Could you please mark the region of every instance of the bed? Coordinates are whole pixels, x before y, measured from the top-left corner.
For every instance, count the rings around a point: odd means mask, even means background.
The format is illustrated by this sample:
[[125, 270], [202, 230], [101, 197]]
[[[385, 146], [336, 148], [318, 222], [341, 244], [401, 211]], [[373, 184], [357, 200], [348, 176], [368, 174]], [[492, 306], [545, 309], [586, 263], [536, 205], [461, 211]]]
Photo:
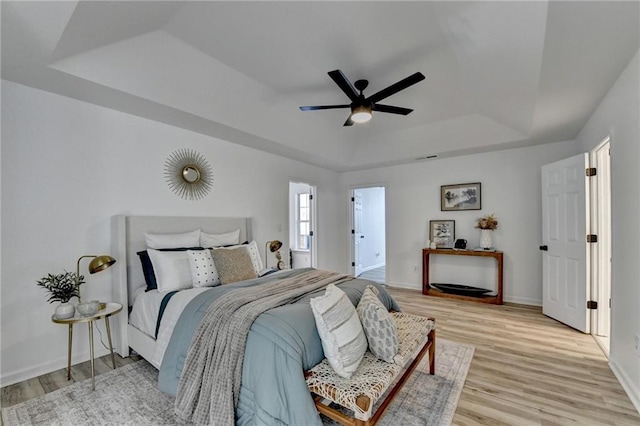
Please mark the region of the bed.
[[[243, 425], [322, 424], [304, 380], [304, 371], [319, 363], [323, 357], [322, 347], [309, 306], [309, 299], [323, 293], [323, 288], [300, 298], [293, 303], [270, 310], [259, 316], [251, 327], [247, 338], [239, 397], [236, 408], [236, 423]], [[203, 300], [218, 298], [215, 293], [231, 291], [236, 288], [247, 288], [287, 279], [297, 274], [303, 274], [304, 270], [277, 272], [264, 277], [216, 287], [211, 290], [193, 289], [178, 292], [171, 300], [172, 308], [164, 311], [160, 328], [154, 334], [152, 320], [147, 320], [147, 327], [130, 324], [130, 313], [127, 308], [117, 317], [116, 350], [121, 356], [128, 356], [130, 347], [160, 370], [160, 389], [168, 393], [175, 394], [180, 374], [194, 331], [194, 325], [205, 312]], [[186, 232], [198, 228], [210, 233], [221, 233], [240, 228], [241, 240], [251, 240], [251, 220], [247, 218], [175, 217], [114, 216], [113, 221], [113, 253], [117, 260], [114, 278], [114, 298], [125, 306], [131, 307], [135, 298], [140, 295], [145, 284], [137, 252], [146, 249], [144, 233], [169, 233]], [[340, 285], [355, 305], [369, 283], [380, 289], [383, 301], [388, 309], [399, 308], [382, 287], [366, 280], [352, 279]], [[158, 296], [151, 296], [152, 302], [158, 305]], [[183, 313], [171, 311], [176, 305]]]

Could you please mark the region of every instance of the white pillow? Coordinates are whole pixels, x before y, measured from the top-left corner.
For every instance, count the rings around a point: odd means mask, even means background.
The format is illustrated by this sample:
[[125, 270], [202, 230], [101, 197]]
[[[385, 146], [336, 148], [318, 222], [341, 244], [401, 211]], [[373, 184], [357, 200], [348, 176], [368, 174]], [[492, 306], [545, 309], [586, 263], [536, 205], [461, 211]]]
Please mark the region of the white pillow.
[[367, 341], [355, 308], [346, 294], [333, 284], [329, 284], [324, 295], [309, 300], [315, 319], [317, 329], [320, 336], [325, 357], [336, 373], [344, 378], [349, 379], [356, 370], [362, 359], [367, 349]]
[[257, 244], [255, 241], [251, 241], [250, 243], [226, 247], [222, 247], [219, 249], [234, 249], [240, 247], [245, 247], [248, 251], [249, 255], [250, 255], [253, 267], [257, 276], [260, 276], [261, 272], [263, 272], [263, 264]]
[[149, 256], [152, 263], [156, 279], [158, 292], [166, 292], [190, 288], [192, 287], [192, 277], [188, 251], [161, 251], [153, 249], [147, 249]]
[[226, 233], [218, 234], [208, 234], [204, 232], [200, 232], [200, 246], [206, 248], [219, 247], [221, 246], [239, 244], [240, 242], [240, 229]]
[[219, 285], [221, 284], [220, 278], [212, 257], [210, 250], [187, 250], [189, 260], [193, 287], [209, 287]]
[[194, 247], [198, 247], [200, 243], [200, 230], [198, 229], [193, 231], [183, 233], [167, 234], [163, 234], [145, 233], [145, 240], [148, 248], [156, 249], [171, 248]]
[[263, 269], [263, 263], [261, 259], [260, 252], [258, 248], [257, 244], [253, 239], [247, 246], [253, 265], [258, 276]]

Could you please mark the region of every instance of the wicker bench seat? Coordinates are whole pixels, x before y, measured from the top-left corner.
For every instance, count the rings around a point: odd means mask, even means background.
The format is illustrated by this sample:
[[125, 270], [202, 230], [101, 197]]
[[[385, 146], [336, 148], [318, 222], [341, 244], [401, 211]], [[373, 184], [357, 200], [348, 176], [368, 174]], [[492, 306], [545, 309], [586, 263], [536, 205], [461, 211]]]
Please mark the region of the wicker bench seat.
[[[336, 374], [326, 359], [305, 373], [307, 384], [314, 397], [315, 404], [319, 412], [345, 425], [375, 425], [398, 392], [425, 354], [429, 351], [429, 365], [430, 375], [435, 373], [435, 319], [397, 312], [392, 312], [398, 331], [399, 349], [395, 364], [379, 360], [367, 350], [357, 370], [350, 379], [343, 378]], [[329, 406], [326, 401], [332, 402], [353, 412], [353, 418]], [[374, 413], [372, 408], [395, 380], [394, 384]], [[403, 373], [399, 380], [395, 381], [401, 373]]]

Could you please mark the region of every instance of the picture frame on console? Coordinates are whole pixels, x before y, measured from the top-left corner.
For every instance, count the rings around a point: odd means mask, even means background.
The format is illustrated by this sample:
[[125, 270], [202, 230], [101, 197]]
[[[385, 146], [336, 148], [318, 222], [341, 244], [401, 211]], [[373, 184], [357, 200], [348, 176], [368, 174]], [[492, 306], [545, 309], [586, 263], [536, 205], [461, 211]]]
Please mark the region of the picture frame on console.
[[441, 211], [481, 210], [481, 185], [480, 181], [475, 183], [469, 183], [449, 185], [441, 185]]
[[437, 249], [446, 248], [453, 248], [455, 239], [455, 220], [430, 220], [429, 233], [431, 242], [435, 242]]

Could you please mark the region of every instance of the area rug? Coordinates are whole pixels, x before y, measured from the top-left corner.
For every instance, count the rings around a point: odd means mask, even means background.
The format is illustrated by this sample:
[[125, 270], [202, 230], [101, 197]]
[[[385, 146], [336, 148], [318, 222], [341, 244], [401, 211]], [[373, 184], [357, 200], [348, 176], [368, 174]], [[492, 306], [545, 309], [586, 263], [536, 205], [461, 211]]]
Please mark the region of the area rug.
[[[185, 425], [173, 413], [174, 398], [157, 390], [158, 371], [146, 361], [142, 360], [100, 375], [96, 377], [96, 390], [91, 393], [91, 379], [86, 380], [19, 404], [2, 409], [2, 421], [5, 426], [45, 425], [49, 426], [86, 425]], [[436, 375], [428, 375], [428, 364], [425, 358], [417, 368], [396, 398], [379, 424], [384, 426], [439, 425], [450, 425], [464, 384], [474, 351], [472, 346], [439, 339], [436, 348]]]

